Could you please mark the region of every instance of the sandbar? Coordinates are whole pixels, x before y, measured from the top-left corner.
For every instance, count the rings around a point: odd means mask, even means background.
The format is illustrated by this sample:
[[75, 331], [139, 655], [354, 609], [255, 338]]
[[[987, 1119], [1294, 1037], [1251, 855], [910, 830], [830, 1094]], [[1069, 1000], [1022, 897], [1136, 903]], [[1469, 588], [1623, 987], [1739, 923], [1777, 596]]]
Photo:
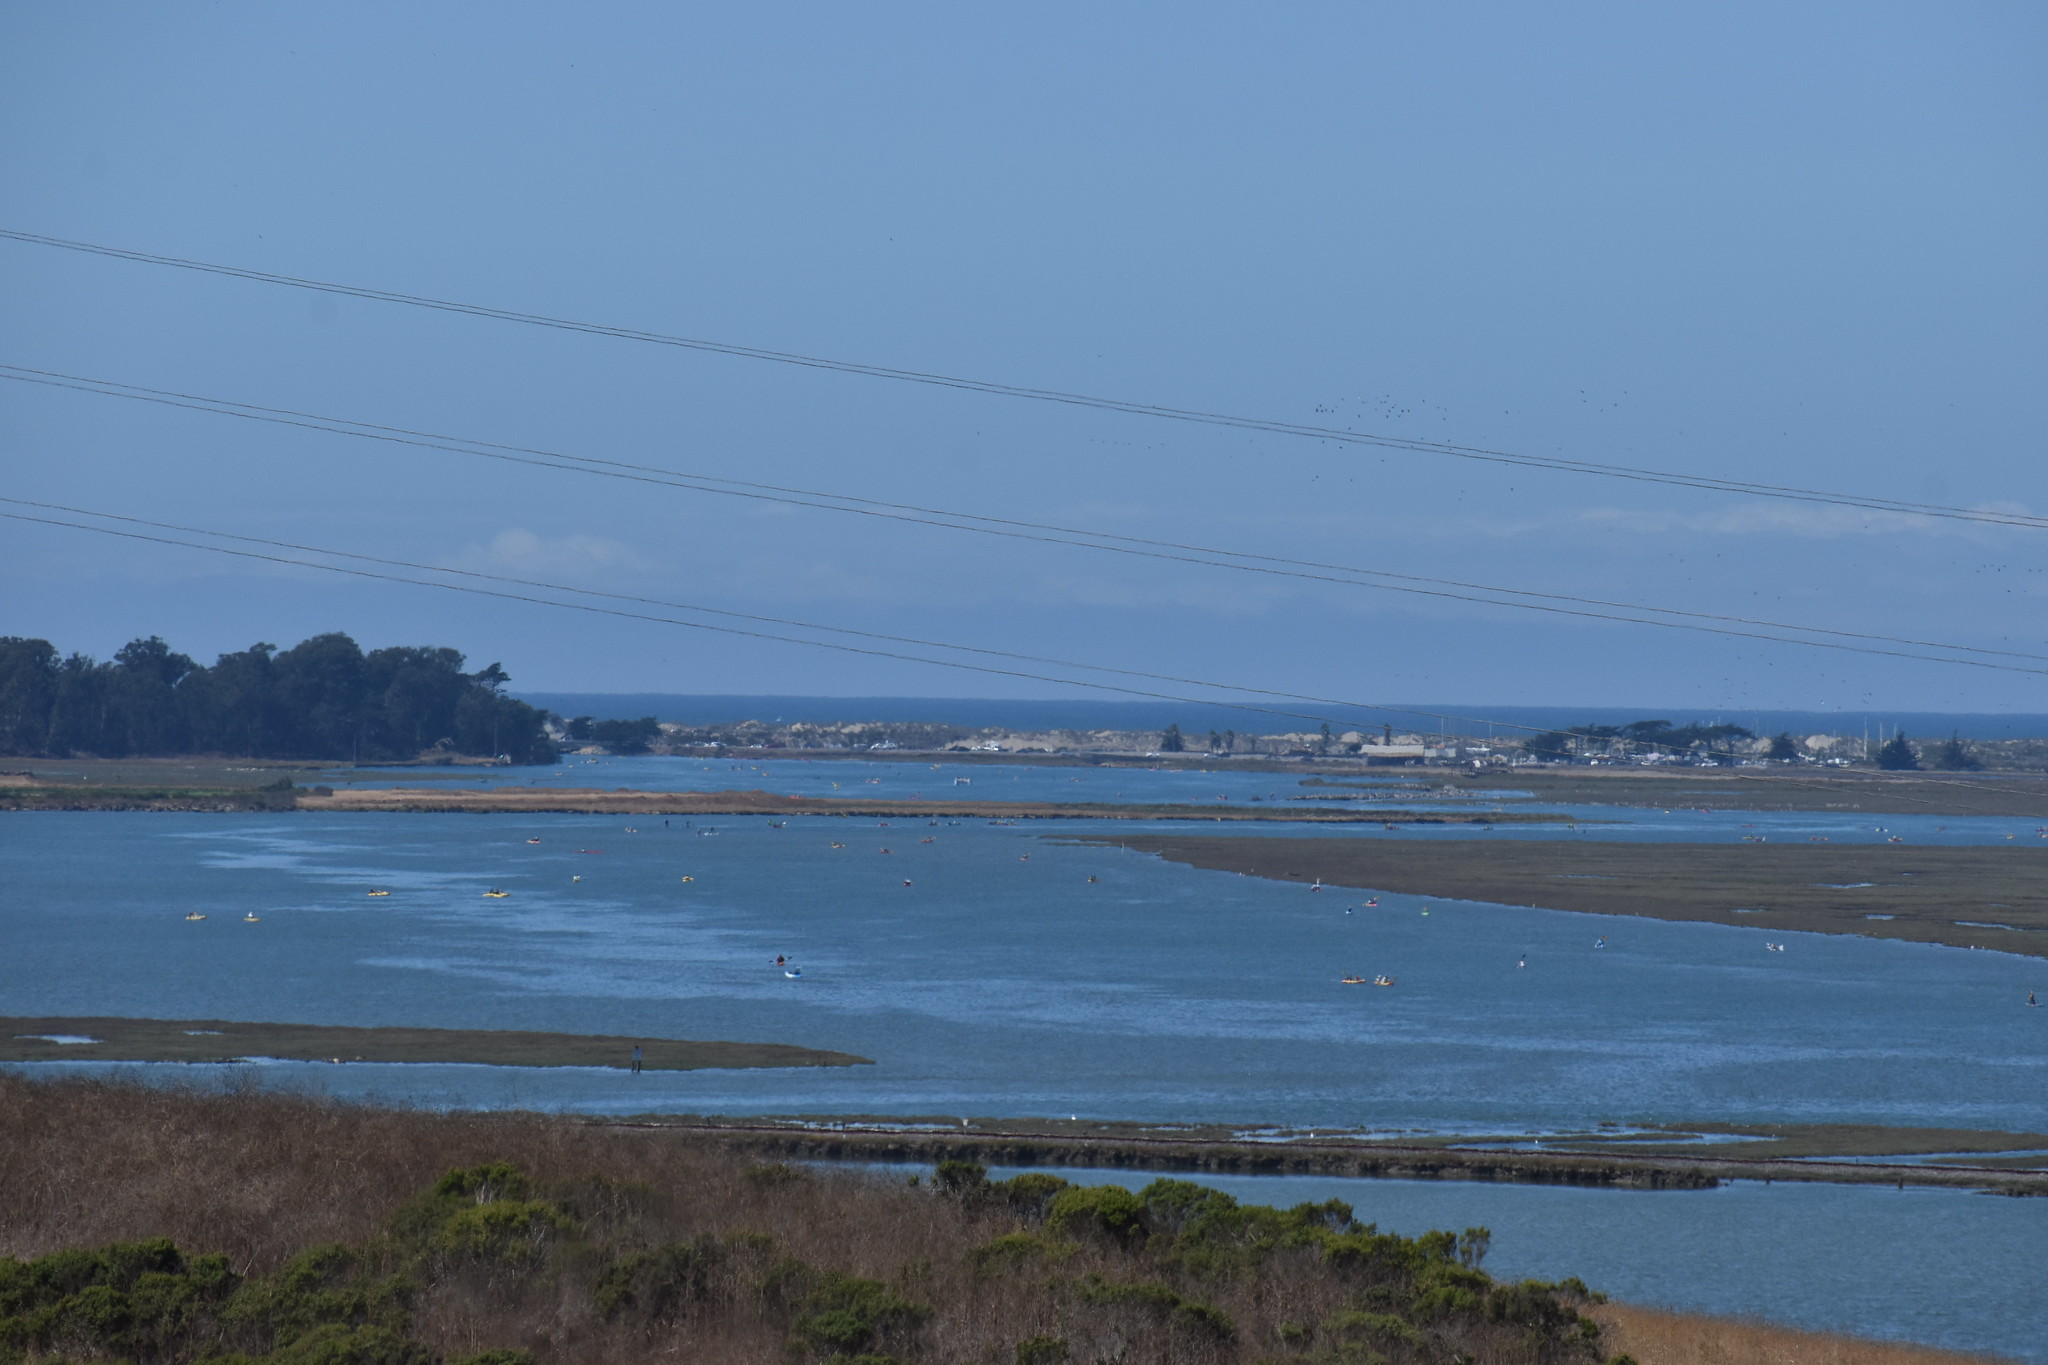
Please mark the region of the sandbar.
[[[641, 1047], [647, 1071], [866, 1065], [872, 1060], [846, 1053], [779, 1044], [503, 1030], [332, 1026], [204, 1020], [168, 1020], [110, 1017], [0, 1017], [0, 1062], [94, 1061], [222, 1063], [254, 1058], [333, 1063], [442, 1063], [529, 1067], [629, 1067], [632, 1048]], [[51, 1037], [93, 1038], [91, 1043], [49, 1041]]]

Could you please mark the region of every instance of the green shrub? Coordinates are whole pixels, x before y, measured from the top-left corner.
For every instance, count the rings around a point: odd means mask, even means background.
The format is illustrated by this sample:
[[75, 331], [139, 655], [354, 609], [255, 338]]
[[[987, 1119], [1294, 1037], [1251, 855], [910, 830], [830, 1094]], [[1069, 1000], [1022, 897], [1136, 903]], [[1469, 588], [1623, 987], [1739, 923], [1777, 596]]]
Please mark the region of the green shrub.
[[1036, 1219], [1044, 1218], [1051, 1203], [1061, 1192], [1071, 1187], [1070, 1182], [1053, 1175], [1036, 1172], [1026, 1172], [992, 1186], [992, 1191], [1020, 1216]]
[[1063, 1258], [1063, 1248], [1037, 1235], [1020, 1232], [999, 1236], [969, 1249], [967, 1256], [969, 1267], [977, 1277], [987, 1278], [1013, 1272], [1027, 1265], [1051, 1263]]
[[1069, 1359], [1069, 1347], [1065, 1338], [1041, 1333], [1019, 1341], [1015, 1349], [1015, 1365], [1061, 1365]]
[[421, 1345], [408, 1341], [391, 1329], [375, 1325], [353, 1327], [330, 1324], [314, 1329], [269, 1357], [264, 1365], [437, 1365], [437, 1354]]
[[1426, 1322], [1478, 1314], [1485, 1306], [1492, 1283], [1483, 1273], [1466, 1269], [1454, 1261], [1437, 1260], [1427, 1265], [1414, 1278], [1414, 1288], [1409, 1307], [1409, 1317]]
[[806, 1181], [810, 1178], [806, 1171], [780, 1162], [750, 1165], [743, 1173], [743, 1178], [750, 1187], [764, 1191], [776, 1189]]
[[811, 1285], [798, 1304], [792, 1328], [795, 1339], [817, 1351], [856, 1354], [910, 1335], [930, 1317], [930, 1309], [897, 1296], [884, 1283], [835, 1271], [812, 1271]]
[[1148, 1234], [1145, 1204], [1135, 1195], [1119, 1186], [1072, 1186], [1059, 1192], [1049, 1204], [1046, 1217], [1047, 1230], [1060, 1235], [1101, 1237], [1127, 1249], [1141, 1245]]
[[554, 1205], [541, 1201], [502, 1199], [455, 1212], [442, 1225], [432, 1240], [433, 1249], [452, 1259], [536, 1268], [548, 1260], [555, 1242], [570, 1233], [571, 1221]]
[[375, 1325], [399, 1332], [406, 1325], [417, 1286], [403, 1277], [365, 1280], [355, 1254], [341, 1245], [319, 1245], [298, 1253], [273, 1276], [245, 1281], [225, 1303], [219, 1318], [228, 1336], [261, 1352], [276, 1350], [321, 1327]]
[[461, 1212], [506, 1201], [529, 1202], [534, 1193], [530, 1178], [509, 1163], [498, 1162], [447, 1171], [426, 1194], [408, 1201], [393, 1215], [388, 1226], [394, 1242], [403, 1250], [418, 1256], [432, 1250], [448, 1222]]
[[960, 1197], [979, 1196], [988, 1190], [989, 1184], [986, 1167], [974, 1162], [963, 1160], [946, 1160], [940, 1162], [935, 1169], [932, 1183], [944, 1194]]
[[515, 1167], [504, 1161], [471, 1167], [451, 1170], [438, 1180], [431, 1193], [437, 1198], [466, 1198], [478, 1203], [488, 1203], [500, 1199], [521, 1199], [529, 1197], [531, 1190], [530, 1180]]
[[1186, 1298], [1165, 1284], [1154, 1281], [1113, 1281], [1098, 1275], [1089, 1275], [1080, 1287], [1080, 1297], [1083, 1302], [1099, 1306], [1129, 1306], [1146, 1310], [1153, 1316], [1199, 1335], [1219, 1340], [1226, 1340], [1235, 1335], [1235, 1325], [1227, 1315], [1208, 1305]]
[[1334, 1314], [1324, 1322], [1322, 1330], [1326, 1336], [1340, 1342], [1354, 1343], [1365, 1346], [1421, 1350], [1427, 1347], [1426, 1338], [1406, 1321], [1396, 1315], [1354, 1310], [1346, 1310]]
[[601, 1272], [592, 1294], [598, 1311], [607, 1318], [628, 1315], [645, 1320], [667, 1320], [708, 1297], [711, 1273], [725, 1261], [725, 1250], [714, 1238], [702, 1237], [691, 1243], [672, 1242], [618, 1259]]
[[200, 1257], [189, 1262], [166, 1238], [111, 1245], [98, 1251], [66, 1250], [31, 1261], [0, 1260], [0, 1359], [33, 1352], [42, 1357], [60, 1347], [126, 1357], [160, 1357], [213, 1317], [238, 1284], [222, 1257]]

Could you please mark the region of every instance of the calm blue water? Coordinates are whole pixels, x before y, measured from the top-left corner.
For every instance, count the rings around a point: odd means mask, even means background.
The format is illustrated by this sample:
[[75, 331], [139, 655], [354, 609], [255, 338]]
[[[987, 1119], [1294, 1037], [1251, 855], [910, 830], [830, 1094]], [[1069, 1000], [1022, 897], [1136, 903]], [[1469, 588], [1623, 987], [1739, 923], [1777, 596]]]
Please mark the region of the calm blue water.
[[[1091, 1115], [1459, 1130], [1577, 1126], [1602, 1120], [1813, 1120], [2048, 1129], [2048, 1017], [2019, 1005], [2027, 989], [2048, 989], [2048, 963], [1999, 954], [1711, 925], [1669, 924], [1384, 895], [1375, 909], [1353, 895], [1181, 867], [1116, 849], [1067, 847], [1040, 836], [1094, 831], [1085, 821], [999, 827], [811, 818], [636, 822], [596, 816], [135, 814], [14, 816], [0, 850], [6, 942], [0, 1011], [525, 1028], [790, 1041], [875, 1057], [875, 1068], [623, 1076], [608, 1072], [507, 1073], [486, 1068], [304, 1068], [337, 1092], [367, 1088], [453, 1102], [555, 1104], [587, 1109]], [[1397, 975], [1394, 990], [1342, 987], [1339, 975]], [[773, 969], [777, 953], [803, 966], [801, 982]]]
[[[519, 1028], [786, 1041], [875, 1057], [875, 1067], [688, 1073], [264, 1064], [277, 1083], [411, 1102], [636, 1111], [1059, 1115], [1454, 1131], [1579, 1129], [1599, 1122], [1834, 1121], [2048, 1130], [2048, 1012], [2023, 1008], [2024, 991], [2048, 989], [2048, 963], [1992, 953], [1751, 929], [1606, 918], [1384, 894], [1377, 899], [1182, 867], [1117, 849], [1063, 846], [1056, 836], [1188, 826], [1034, 821], [1018, 827], [797, 816], [778, 829], [765, 818], [410, 815], [18, 814], [0, 822], [0, 1012]], [[1696, 1211], [1739, 1207], [1739, 1199], [1430, 1186], [1485, 1207], [1425, 1221], [1495, 1226], [1541, 1197], [1607, 1199], [1655, 1233], [1621, 1240], [1674, 1286], [1698, 1282], [1698, 1307], [1789, 1314], [1753, 1292], [1757, 1246]], [[1866, 820], [1610, 810], [1600, 839], [1886, 838]], [[1945, 1197], [1920, 1204], [1964, 1265], [2001, 1284], [2021, 1273], [1983, 1217], [2048, 1221], [2048, 1202]], [[702, 769], [705, 786], [867, 788], [866, 777], [950, 792], [952, 775], [893, 764], [790, 764], [737, 781], [726, 764]], [[960, 793], [1093, 784], [1145, 800], [1216, 775], [1023, 769], [974, 769]], [[2034, 839], [2032, 822], [1885, 817], [1913, 842]], [[1534, 1223], [1530, 1243], [1562, 1248], [1541, 1274], [1577, 1273], [1620, 1294], [1636, 1290], [1581, 1256], [1599, 1237], [1559, 1242]], [[1977, 1344], [1942, 1327], [1952, 1291], [1932, 1287], [1895, 1307], [1918, 1339]], [[1861, 1303], [1859, 1277], [1814, 1265], [1801, 1283], [1820, 1305]], [[1849, 1189], [1765, 1203], [1804, 1236], [1805, 1198], [1879, 1201], [1883, 1193]], [[1589, 838], [1564, 828], [1421, 832], [1427, 838]], [[1350, 973], [1397, 975], [1392, 991], [1340, 986]], [[225, 1068], [118, 1068], [203, 1079]], [[805, 969], [793, 982], [772, 966], [781, 952]], [[1233, 774], [1286, 796], [1272, 774]], [[613, 786], [646, 784], [621, 760]], [[1392, 839], [1374, 826], [1332, 836]], [[1504, 1237], [1495, 1260], [1519, 1274]]]

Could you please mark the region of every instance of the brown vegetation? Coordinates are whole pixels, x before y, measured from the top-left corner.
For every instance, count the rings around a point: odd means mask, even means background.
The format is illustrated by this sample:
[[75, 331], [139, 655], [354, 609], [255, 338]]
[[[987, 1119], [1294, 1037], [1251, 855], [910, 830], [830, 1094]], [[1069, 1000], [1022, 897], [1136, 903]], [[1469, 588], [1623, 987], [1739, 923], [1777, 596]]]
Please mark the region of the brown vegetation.
[[1552, 1365], [1600, 1360], [1580, 1288], [1495, 1284], [1473, 1270], [1485, 1239], [1435, 1234], [1413, 1241], [1355, 1226], [1340, 1204], [1274, 1214], [1171, 1181], [1140, 1197], [1032, 1176], [994, 1186], [966, 1166], [921, 1183], [752, 1163], [703, 1136], [601, 1128], [561, 1117], [407, 1113], [256, 1093], [218, 1095], [74, 1081], [46, 1085], [0, 1075], [0, 1254], [22, 1258], [127, 1243], [109, 1254], [0, 1265], [0, 1353], [63, 1349], [73, 1358], [111, 1358], [105, 1341], [140, 1342], [120, 1355], [176, 1363], [227, 1350], [284, 1362], [428, 1362], [495, 1349], [531, 1351], [538, 1361], [1013, 1361], [1236, 1362], [1276, 1356], [1308, 1362], [1370, 1358]]
[[1885, 844], [1685, 844], [1512, 839], [1431, 843], [1397, 840], [1131, 835], [1083, 841], [1113, 843], [1201, 868], [1391, 892], [1582, 912], [1898, 939], [2048, 957], [2048, 848], [2030, 845], [1917, 847]]
[[1642, 1365], [1986, 1365], [1993, 1357], [1791, 1329], [1756, 1322], [1705, 1317], [1610, 1303], [1588, 1309], [1588, 1314], [1602, 1325], [1608, 1348], [1629, 1355]]

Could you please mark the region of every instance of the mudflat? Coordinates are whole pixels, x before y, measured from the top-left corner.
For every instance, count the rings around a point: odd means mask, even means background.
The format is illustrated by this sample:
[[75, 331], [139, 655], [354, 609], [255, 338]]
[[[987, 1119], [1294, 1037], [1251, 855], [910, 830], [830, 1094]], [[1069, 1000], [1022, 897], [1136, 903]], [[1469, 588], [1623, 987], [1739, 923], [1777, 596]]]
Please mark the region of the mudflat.
[[1574, 823], [1571, 816], [1533, 811], [1514, 812], [1305, 809], [1300, 805], [1197, 805], [1182, 803], [1090, 803], [798, 797], [757, 790], [709, 792], [670, 792], [618, 789], [525, 787], [476, 790], [441, 790], [425, 788], [338, 788], [330, 795], [298, 794], [296, 809], [311, 811], [598, 813], [653, 815], [817, 815], [915, 819], [1101, 819], [1370, 824], [1428, 824]]
[[1411, 841], [1136, 834], [1076, 842], [1116, 844], [1188, 865], [1282, 880], [1580, 912], [1909, 940], [2048, 957], [2048, 848], [2023, 845], [1999, 847], [1633, 843], [1586, 840]]
[[1444, 774], [1458, 790], [1470, 796], [1524, 792], [1545, 803], [1614, 805], [1645, 808], [1778, 811], [1782, 810], [1973, 816], [2048, 817], [2048, 776], [2034, 773], [1900, 772], [1848, 769], [1600, 768], [1559, 766]]
[[[645, 1070], [681, 1070], [862, 1065], [872, 1060], [851, 1054], [782, 1044], [691, 1040], [499, 1030], [331, 1026], [203, 1020], [167, 1020], [111, 1017], [0, 1017], [0, 1062], [91, 1061], [218, 1063], [253, 1057], [312, 1062], [446, 1063], [533, 1067], [567, 1066], [628, 1068], [633, 1047], [643, 1049]], [[88, 1042], [51, 1041], [60, 1038], [92, 1039]]]

